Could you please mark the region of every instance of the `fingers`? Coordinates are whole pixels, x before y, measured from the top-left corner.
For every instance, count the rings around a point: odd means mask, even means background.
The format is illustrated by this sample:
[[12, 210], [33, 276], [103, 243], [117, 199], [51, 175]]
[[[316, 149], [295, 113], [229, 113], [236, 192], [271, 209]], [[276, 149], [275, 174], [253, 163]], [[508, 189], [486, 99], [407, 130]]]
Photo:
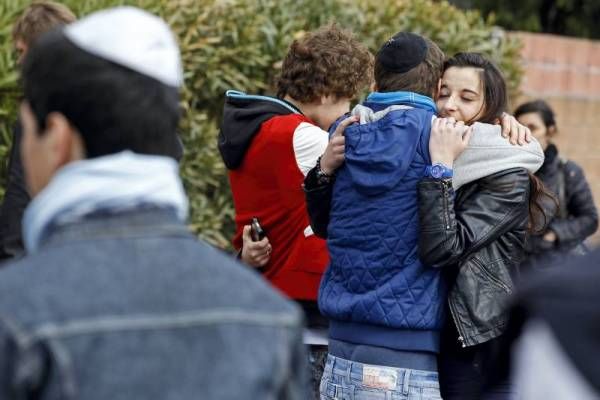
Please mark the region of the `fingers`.
[[454, 161], [464, 150], [470, 140], [473, 130], [465, 125], [464, 121], [457, 121], [453, 118], [438, 118], [433, 121], [429, 144], [430, 156], [433, 163], [440, 163], [451, 167]]
[[508, 139], [509, 133], [511, 130], [509, 118], [511, 116], [506, 113], [502, 113], [501, 120], [502, 136]]
[[519, 126], [519, 143], [520, 145], [524, 145], [527, 143], [531, 142], [531, 132], [529, 128], [517, 122]]
[[251, 232], [251, 226], [249, 225], [245, 225], [243, 228], [242, 237], [244, 248], [247, 244], [248, 243], [252, 243]]
[[524, 127], [526, 131], [525, 138], [526, 142], [529, 143], [532, 141], [533, 137], [533, 135], [531, 131], [528, 127]]
[[511, 117], [509, 117], [508, 122], [509, 120], [510, 130], [510, 136], [509, 140], [511, 144], [516, 145], [519, 141], [519, 128], [515, 119]]
[[267, 238], [265, 238], [258, 242], [254, 242], [252, 247], [248, 251], [249, 258], [252, 262], [250, 264], [254, 266], [264, 266], [270, 259], [272, 251], [272, 247]]
[[501, 118], [502, 136], [509, 139], [509, 142], [513, 145], [524, 145], [532, 141], [532, 135], [530, 130], [525, 126], [519, 123], [514, 116], [512, 116], [504, 112]]
[[256, 242], [252, 242], [249, 246], [249, 250], [252, 254], [253, 251], [257, 255], [271, 251], [271, 245], [268, 239], [266, 237], [261, 240]]
[[329, 143], [332, 150], [339, 151], [340, 149], [344, 150], [345, 142], [345, 138], [342, 134], [331, 138]]
[[358, 121], [358, 117], [356, 116], [352, 116], [343, 120], [336, 128], [333, 135], [332, 134], [332, 138], [338, 136], [343, 136], [345, 130], [349, 125]]
[[437, 123], [438, 129], [448, 134], [453, 133], [457, 135], [463, 135], [465, 131], [466, 126], [464, 121], [456, 121], [456, 119], [452, 117], [447, 118], [435, 119], [434, 124]]
[[272, 251], [272, 247], [269, 241], [266, 237], [261, 240], [256, 242], [252, 242], [250, 236], [250, 231], [249, 226], [244, 226], [243, 233], [243, 237], [242, 260], [247, 264], [253, 267], [261, 267], [265, 265], [269, 262]]
[[511, 144], [516, 145], [516, 144], [523, 145], [525, 144], [526, 136], [527, 136], [526, 131], [527, 128], [522, 125], [512, 116], [508, 115], [506, 119], [510, 121], [510, 138], [509, 140]]
[[331, 173], [337, 169], [343, 162], [345, 158], [345, 136], [334, 136], [330, 141], [321, 159], [321, 169], [326, 173]]
[[335, 131], [330, 140], [324, 153], [321, 158], [320, 166], [322, 171], [327, 174], [333, 174], [335, 170], [341, 166], [345, 159], [345, 141], [344, 132], [347, 127], [358, 120], [357, 116], [353, 116], [345, 119], [337, 126]]
[[269, 255], [265, 255], [265, 256], [258, 259], [256, 259], [255, 264], [252, 266], [258, 267], [262, 267], [266, 265], [269, 261], [270, 260], [270, 256]]
[[519, 124], [518, 129], [519, 133], [518, 142], [519, 145], [523, 145], [525, 144], [526, 132], [525, 133], [526, 128], [522, 125]]

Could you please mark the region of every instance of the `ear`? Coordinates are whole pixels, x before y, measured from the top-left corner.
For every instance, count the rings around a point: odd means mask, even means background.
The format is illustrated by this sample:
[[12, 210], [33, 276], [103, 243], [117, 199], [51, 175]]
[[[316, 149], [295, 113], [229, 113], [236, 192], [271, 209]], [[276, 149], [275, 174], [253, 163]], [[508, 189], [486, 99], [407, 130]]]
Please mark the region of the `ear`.
[[557, 129], [555, 125], [554, 125], [547, 128], [547, 136], [551, 138], [552, 137], [554, 137], [557, 133]]
[[370, 90], [373, 92], [378, 92], [379, 90], [379, 89], [376, 83], [374, 81], [371, 85]]
[[46, 119], [46, 129], [44, 133], [44, 140], [46, 143], [46, 149], [50, 154], [50, 159], [55, 169], [58, 169], [70, 162], [80, 160], [85, 158], [85, 150], [81, 136], [64, 115], [58, 112], [51, 112]]

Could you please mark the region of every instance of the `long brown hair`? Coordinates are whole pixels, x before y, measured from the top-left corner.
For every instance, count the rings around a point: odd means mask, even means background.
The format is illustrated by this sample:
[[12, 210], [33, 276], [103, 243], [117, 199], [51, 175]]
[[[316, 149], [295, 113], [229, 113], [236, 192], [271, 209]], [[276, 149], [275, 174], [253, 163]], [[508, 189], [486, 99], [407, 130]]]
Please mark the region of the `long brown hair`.
[[543, 205], [545, 199], [551, 202], [555, 210], [558, 209], [558, 200], [555, 195], [548, 190], [540, 178], [539, 178], [529, 171], [530, 184], [529, 215], [528, 232], [534, 234], [539, 234], [544, 232], [548, 223], [548, 216]]
[[[508, 100], [507, 90], [505, 78], [498, 67], [479, 53], [466, 52], [456, 54], [444, 62], [444, 71], [451, 67], [464, 67], [475, 68], [481, 70], [480, 77], [484, 94], [484, 101], [480, 115], [476, 120], [480, 122], [493, 123], [500, 118], [507, 108]], [[528, 229], [530, 233], [540, 233], [544, 231], [548, 221], [544, 206], [545, 201], [549, 201], [558, 208], [558, 202], [556, 198], [545, 186], [541, 180], [529, 171], [530, 185], [529, 210], [529, 218]]]

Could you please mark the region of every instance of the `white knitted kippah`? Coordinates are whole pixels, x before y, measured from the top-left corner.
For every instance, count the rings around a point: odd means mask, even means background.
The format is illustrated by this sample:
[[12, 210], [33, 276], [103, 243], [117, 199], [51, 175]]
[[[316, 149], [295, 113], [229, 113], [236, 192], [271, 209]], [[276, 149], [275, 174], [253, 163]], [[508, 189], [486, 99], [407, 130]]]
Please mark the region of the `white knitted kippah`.
[[84, 51], [126, 67], [155, 79], [169, 86], [179, 87], [184, 82], [179, 49], [175, 39], [167, 24], [160, 18], [140, 9], [133, 7], [117, 7], [93, 13], [86, 17], [67, 26], [64, 31], [67, 38]]

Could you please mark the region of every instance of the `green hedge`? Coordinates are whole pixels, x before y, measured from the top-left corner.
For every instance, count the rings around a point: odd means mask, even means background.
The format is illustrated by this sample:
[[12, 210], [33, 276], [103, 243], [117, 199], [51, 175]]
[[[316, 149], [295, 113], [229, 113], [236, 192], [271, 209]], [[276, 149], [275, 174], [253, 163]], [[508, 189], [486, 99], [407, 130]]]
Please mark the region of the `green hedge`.
[[[480, 51], [498, 62], [506, 74], [512, 93], [516, 93], [521, 75], [518, 56], [520, 44], [493, 26], [493, 20], [483, 20], [477, 11], [462, 12], [444, 1], [414, 0], [147, 0], [132, 1], [100, 0], [64, 0], [80, 17], [94, 10], [120, 4], [137, 5], [164, 16], [179, 38], [184, 64], [186, 85], [183, 91], [182, 106], [185, 112], [180, 130], [186, 149], [181, 169], [191, 205], [191, 226], [199, 235], [217, 246], [228, 247], [233, 230], [233, 209], [226, 172], [216, 147], [216, 140], [224, 92], [231, 88], [252, 92], [270, 94], [284, 55], [290, 42], [307, 31], [332, 21], [352, 30], [373, 51], [398, 30], [409, 30], [429, 36], [449, 55], [459, 51]], [[30, 1], [20, 0], [0, 0], [0, 159], [5, 160], [19, 95], [10, 35], [12, 21]]]

